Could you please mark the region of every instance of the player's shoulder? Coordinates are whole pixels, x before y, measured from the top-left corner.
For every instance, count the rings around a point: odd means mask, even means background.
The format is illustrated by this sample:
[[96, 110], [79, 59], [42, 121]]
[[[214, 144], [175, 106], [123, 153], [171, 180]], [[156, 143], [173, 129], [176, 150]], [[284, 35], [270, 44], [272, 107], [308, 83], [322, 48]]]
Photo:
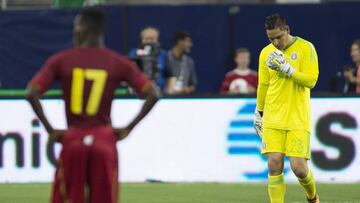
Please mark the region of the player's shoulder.
[[232, 70], [228, 72], [227, 72], [225, 76], [227, 77], [242, 76], [257, 76], [257, 72], [251, 69], [248, 69], [244, 71], [239, 70], [236, 68]]
[[269, 43], [268, 45], [263, 48], [261, 52], [265, 52], [263, 53], [274, 51], [276, 49], [272, 43]]
[[276, 48], [271, 44], [273, 43], [270, 43], [262, 49], [260, 53], [260, 57], [262, 55], [266, 55], [275, 50]]
[[52, 55], [51, 54], [50, 58], [61, 58], [69, 56], [67, 55], [72, 55], [76, 49], [72, 48], [67, 48], [69, 49], [66, 49], [56, 52]]
[[310, 41], [298, 36], [296, 37], [299, 43], [306, 44], [312, 44]]
[[297, 37], [298, 46], [300, 46], [304, 48], [312, 48], [310, 49], [314, 48], [314, 45], [309, 41], [300, 37]]
[[184, 62], [191, 66], [194, 66], [194, 61], [192, 57], [186, 54], [182, 56], [185, 58], [182, 60], [186, 61]]
[[258, 72], [251, 69], [250, 70], [250, 75], [255, 76], [259, 75], [258, 74]]
[[225, 77], [230, 77], [237, 74], [235, 70], [236, 69], [234, 69], [230, 71], [225, 74]]
[[68, 57], [73, 55], [74, 48], [70, 48], [62, 50], [61, 50], [54, 53], [48, 57], [46, 61], [50, 63], [61, 63], [63, 61], [69, 59], [67, 58], [70, 58]]
[[104, 48], [103, 50], [107, 56], [114, 59], [118, 62], [121, 62], [126, 63], [130, 62], [130, 58], [127, 56], [121, 54], [113, 50], [108, 48]]

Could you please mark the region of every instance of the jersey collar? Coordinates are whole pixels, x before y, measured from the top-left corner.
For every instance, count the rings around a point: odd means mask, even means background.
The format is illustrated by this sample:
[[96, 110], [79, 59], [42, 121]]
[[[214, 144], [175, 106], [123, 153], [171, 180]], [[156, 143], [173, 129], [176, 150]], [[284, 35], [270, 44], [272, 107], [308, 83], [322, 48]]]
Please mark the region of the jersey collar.
[[295, 35], [295, 39], [287, 46], [282, 50], [284, 51], [292, 46], [298, 39], [297, 35], [296, 37]]

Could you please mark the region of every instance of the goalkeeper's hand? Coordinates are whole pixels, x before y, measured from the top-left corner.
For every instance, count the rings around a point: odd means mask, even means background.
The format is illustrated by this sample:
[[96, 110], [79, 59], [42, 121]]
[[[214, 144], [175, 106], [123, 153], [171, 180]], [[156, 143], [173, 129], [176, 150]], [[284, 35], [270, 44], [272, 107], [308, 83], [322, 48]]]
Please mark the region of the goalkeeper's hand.
[[283, 53], [281, 51], [277, 50], [271, 53], [270, 53], [266, 61], [266, 65], [270, 68], [274, 70], [279, 71], [283, 73], [289, 77], [293, 74], [295, 70], [294, 69], [285, 59], [285, 57]]
[[254, 127], [256, 131], [256, 132], [261, 139], [262, 137], [262, 116], [263, 112], [258, 110], [259, 109], [256, 109], [254, 115]]

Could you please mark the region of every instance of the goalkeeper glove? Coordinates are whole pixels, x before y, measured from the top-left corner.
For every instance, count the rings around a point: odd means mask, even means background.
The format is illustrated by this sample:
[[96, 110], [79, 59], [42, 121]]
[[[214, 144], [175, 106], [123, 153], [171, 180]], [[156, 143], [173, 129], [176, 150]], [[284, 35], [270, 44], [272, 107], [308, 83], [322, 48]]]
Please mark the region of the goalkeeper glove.
[[283, 73], [289, 77], [294, 73], [295, 69], [285, 60], [285, 56], [284, 55], [281, 51], [277, 50], [271, 53], [270, 53], [266, 61], [266, 65], [270, 68], [274, 70], [279, 71]]
[[258, 110], [259, 109], [256, 109], [254, 115], [254, 127], [256, 132], [261, 139], [262, 137], [262, 118], [263, 112]]

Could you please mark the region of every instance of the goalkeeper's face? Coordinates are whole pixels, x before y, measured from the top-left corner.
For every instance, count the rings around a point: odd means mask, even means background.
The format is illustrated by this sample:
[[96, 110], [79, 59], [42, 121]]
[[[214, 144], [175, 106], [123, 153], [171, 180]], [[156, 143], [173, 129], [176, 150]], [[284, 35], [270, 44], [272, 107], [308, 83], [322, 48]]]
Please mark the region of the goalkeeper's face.
[[266, 33], [269, 40], [277, 49], [282, 50], [288, 45], [289, 31], [286, 27], [286, 29], [274, 28], [276, 29], [266, 30]]

